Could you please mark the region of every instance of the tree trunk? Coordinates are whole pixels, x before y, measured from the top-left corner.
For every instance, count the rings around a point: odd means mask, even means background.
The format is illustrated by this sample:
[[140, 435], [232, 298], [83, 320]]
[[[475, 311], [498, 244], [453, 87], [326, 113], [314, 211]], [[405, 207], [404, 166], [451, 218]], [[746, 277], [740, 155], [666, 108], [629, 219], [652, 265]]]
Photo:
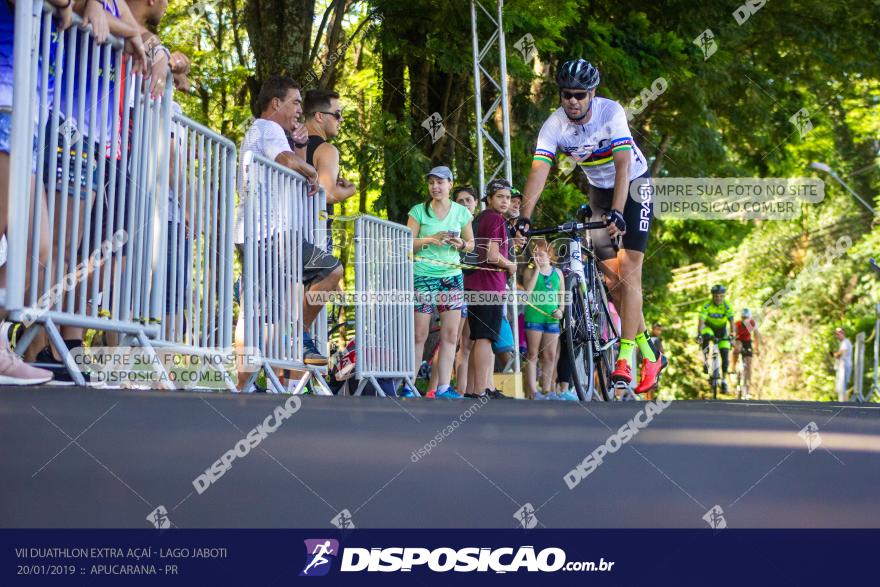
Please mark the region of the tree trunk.
[[246, 7], [246, 20], [249, 42], [254, 54], [256, 64], [254, 77], [249, 80], [252, 108], [254, 105], [262, 82], [271, 75], [290, 75], [299, 82], [304, 83], [304, 75], [308, 70], [308, 64], [315, 0], [248, 0]]
[[663, 135], [653, 163], [652, 163], [650, 172], [652, 177], [656, 177], [662, 168], [663, 164], [663, 159], [667, 150], [668, 146], [671, 141], [671, 135], [667, 133]]

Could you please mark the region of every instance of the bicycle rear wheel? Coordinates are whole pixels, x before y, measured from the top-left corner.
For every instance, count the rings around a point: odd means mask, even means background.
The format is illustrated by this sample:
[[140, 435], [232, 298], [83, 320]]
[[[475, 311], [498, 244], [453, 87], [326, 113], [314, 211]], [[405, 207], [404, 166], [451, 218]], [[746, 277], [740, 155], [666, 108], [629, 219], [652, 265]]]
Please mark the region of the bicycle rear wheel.
[[713, 350], [711, 372], [711, 383], [713, 396], [713, 400], [717, 400], [717, 393], [720, 382], [720, 363], [719, 350], [715, 347]]
[[594, 364], [589, 326], [590, 322], [587, 312], [587, 305], [580, 279], [577, 274], [569, 274], [565, 280], [566, 291], [570, 294], [569, 302], [565, 306], [563, 316], [563, 329], [571, 370], [572, 381], [580, 401], [590, 401], [594, 384]]
[[614, 393], [611, 378], [615, 362], [615, 345], [619, 340], [619, 333], [612, 319], [603, 281], [601, 274], [596, 266], [591, 264], [588, 274], [592, 278], [594, 297], [593, 312], [594, 331], [592, 339], [597, 388], [601, 397], [606, 400], [610, 399]]

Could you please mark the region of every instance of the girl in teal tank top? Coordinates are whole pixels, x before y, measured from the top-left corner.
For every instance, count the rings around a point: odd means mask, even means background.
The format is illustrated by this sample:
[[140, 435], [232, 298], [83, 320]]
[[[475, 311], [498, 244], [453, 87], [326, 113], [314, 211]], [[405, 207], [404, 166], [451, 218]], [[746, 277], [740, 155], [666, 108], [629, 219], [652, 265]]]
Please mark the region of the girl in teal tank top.
[[[552, 390], [552, 376], [557, 359], [559, 332], [559, 322], [562, 316], [563, 299], [562, 294], [564, 280], [561, 271], [553, 265], [554, 255], [550, 245], [545, 239], [535, 238], [530, 244], [534, 268], [530, 267], [525, 275], [524, 286], [529, 293], [529, 302], [525, 309], [525, 324], [528, 350], [525, 374], [527, 396], [531, 399], [544, 399]], [[537, 392], [537, 364], [539, 356], [541, 360], [541, 387], [543, 395]]]

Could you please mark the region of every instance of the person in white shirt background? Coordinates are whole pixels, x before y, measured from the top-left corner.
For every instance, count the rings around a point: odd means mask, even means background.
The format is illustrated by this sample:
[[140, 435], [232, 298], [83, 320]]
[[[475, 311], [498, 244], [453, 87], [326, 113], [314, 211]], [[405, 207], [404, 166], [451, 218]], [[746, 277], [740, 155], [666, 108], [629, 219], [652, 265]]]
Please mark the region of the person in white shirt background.
[[844, 330], [838, 327], [835, 331], [835, 336], [839, 342], [839, 346], [837, 352], [832, 352], [832, 356], [836, 359], [836, 370], [835, 385], [838, 397], [838, 401], [847, 401], [847, 390], [850, 383], [852, 372], [852, 360], [853, 350], [851, 341], [847, 338]]

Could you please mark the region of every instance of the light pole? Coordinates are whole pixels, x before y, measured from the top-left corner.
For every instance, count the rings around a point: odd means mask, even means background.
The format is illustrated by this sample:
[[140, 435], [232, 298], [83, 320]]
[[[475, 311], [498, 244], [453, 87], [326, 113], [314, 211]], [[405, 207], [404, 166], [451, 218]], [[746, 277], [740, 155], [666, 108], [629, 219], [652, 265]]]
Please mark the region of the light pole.
[[830, 174], [832, 178], [842, 185], [846, 190], [866, 208], [870, 211], [872, 215], [876, 215], [874, 208], [870, 205], [853, 190], [849, 185], [845, 183], [829, 165], [821, 162], [813, 162], [809, 165], [814, 169]]

